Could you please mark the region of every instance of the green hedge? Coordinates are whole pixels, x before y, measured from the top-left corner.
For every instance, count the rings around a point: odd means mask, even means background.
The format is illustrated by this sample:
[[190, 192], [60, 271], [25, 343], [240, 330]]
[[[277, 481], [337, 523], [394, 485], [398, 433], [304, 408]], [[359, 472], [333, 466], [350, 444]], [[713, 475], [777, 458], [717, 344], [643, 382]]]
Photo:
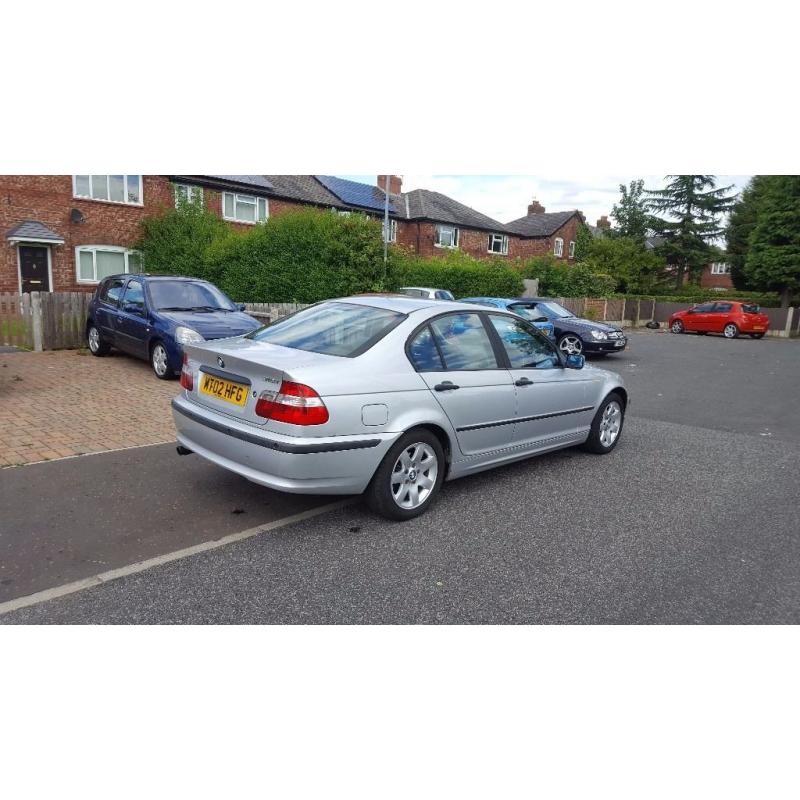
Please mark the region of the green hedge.
[[448, 289], [456, 298], [479, 296], [520, 297], [524, 290], [522, 276], [499, 259], [485, 260], [477, 259], [455, 250], [443, 256], [421, 257], [395, 250], [392, 259], [392, 266], [389, 282], [389, 288], [395, 289], [401, 286], [417, 286]]
[[311, 209], [280, 215], [244, 234], [217, 242], [209, 251], [209, 259], [219, 286], [230, 296], [241, 302], [288, 302], [311, 303], [330, 298], [385, 289], [386, 284], [380, 224], [360, 214], [346, 216]]
[[551, 255], [545, 255], [518, 261], [513, 265], [524, 278], [539, 279], [539, 294], [546, 296], [572, 297], [599, 296], [612, 292], [617, 288], [617, 282], [612, 276], [581, 263], [571, 265]]

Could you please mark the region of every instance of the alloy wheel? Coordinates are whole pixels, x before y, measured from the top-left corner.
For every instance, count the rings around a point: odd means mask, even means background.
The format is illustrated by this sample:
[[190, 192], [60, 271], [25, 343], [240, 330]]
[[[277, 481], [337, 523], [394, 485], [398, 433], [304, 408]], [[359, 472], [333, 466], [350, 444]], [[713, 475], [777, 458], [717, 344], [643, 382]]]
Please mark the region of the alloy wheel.
[[434, 488], [438, 474], [438, 459], [432, 447], [428, 443], [417, 442], [404, 449], [396, 461], [390, 477], [390, 490], [396, 504], [402, 509], [415, 509], [425, 503]]
[[569, 334], [562, 337], [558, 345], [562, 353], [566, 355], [581, 354], [583, 349], [582, 340], [576, 335]]
[[611, 446], [617, 438], [621, 429], [622, 417], [621, 407], [617, 401], [612, 400], [604, 409], [599, 428], [599, 438], [602, 445], [607, 448]]
[[723, 333], [726, 338], [736, 338], [738, 331], [737, 327], [733, 323], [729, 323], [723, 328]]
[[152, 356], [152, 365], [154, 370], [159, 377], [163, 377], [167, 373], [168, 367], [167, 352], [162, 344], [156, 344], [153, 349]]
[[96, 327], [92, 326], [89, 330], [88, 337], [88, 344], [89, 348], [92, 353], [97, 353], [100, 347], [100, 337], [99, 332]]
[[679, 320], [677, 320], [672, 323], [671, 330], [673, 334], [679, 334], [683, 332], [684, 328], [683, 323]]

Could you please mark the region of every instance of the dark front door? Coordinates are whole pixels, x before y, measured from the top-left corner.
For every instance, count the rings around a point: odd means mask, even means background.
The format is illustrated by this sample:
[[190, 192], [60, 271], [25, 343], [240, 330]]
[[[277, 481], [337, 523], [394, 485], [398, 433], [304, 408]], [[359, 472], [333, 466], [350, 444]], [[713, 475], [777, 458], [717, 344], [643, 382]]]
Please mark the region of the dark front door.
[[44, 246], [31, 246], [19, 245], [19, 252], [22, 293], [37, 292], [50, 292], [50, 285], [48, 263], [48, 248]]

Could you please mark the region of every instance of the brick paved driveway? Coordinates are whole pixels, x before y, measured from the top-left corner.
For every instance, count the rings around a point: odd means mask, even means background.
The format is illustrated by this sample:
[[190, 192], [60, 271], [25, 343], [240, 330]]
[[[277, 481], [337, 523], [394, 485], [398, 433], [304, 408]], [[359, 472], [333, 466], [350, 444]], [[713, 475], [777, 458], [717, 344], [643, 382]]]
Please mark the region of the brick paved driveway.
[[174, 441], [175, 433], [170, 411], [170, 401], [179, 391], [179, 382], [157, 380], [147, 363], [117, 353], [98, 359], [83, 351], [51, 351], [42, 353], [21, 352], [0, 354], [0, 467], [4, 467], [120, 448]]

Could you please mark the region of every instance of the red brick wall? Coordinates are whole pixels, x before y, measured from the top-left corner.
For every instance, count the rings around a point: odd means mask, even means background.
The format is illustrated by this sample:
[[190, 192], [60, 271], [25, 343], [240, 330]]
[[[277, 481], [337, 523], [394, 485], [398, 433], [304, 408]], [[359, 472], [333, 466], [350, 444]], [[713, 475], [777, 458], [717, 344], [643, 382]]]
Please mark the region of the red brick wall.
[[730, 273], [726, 274], [711, 274], [711, 265], [707, 265], [701, 274], [700, 279], [700, 286], [704, 288], [734, 288]]
[[[19, 290], [17, 248], [6, 241], [6, 232], [20, 222], [29, 219], [39, 221], [64, 238], [64, 245], [51, 246], [53, 291], [94, 290], [94, 284], [77, 283], [75, 247], [85, 245], [106, 245], [130, 247], [139, 239], [141, 221], [146, 217], [160, 214], [174, 205], [174, 197], [170, 183], [164, 176], [143, 176], [143, 206], [73, 198], [72, 176], [0, 176], [0, 292], [15, 292]], [[301, 204], [270, 197], [268, 201], [269, 215], [275, 215], [307, 207]], [[222, 209], [221, 192], [204, 188], [204, 199], [210, 209], [221, 216]], [[70, 214], [73, 208], [79, 209], [85, 218], [83, 223], [71, 223]], [[235, 229], [246, 230], [252, 227], [246, 224], [231, 223]]]
[[515, 257], [528, 258], [548, 254], [554, 254], [555, 238], [562, 238], [564, 243], [562, 259], [570, 263], [574, 263], [574, 259], [569, 259], [569, 241], [577, 241], [577, 237], [580, 221], [577, 216], [573, 216], [550, 237], [539, 239], [527, 239], [511, 240], [509, 251]]
[[[139, 236], [139, 223], [145, 216], [157, 214], [174, 202], [169, 183], [166, 178], [155, 176], [143, 176], [143, 206], [133, 206], [116, 203], [73, 198], [72, 176], [0, 176], [0, 292], [14, 292], [19, 291], [17, 249], [6, 240], [6, 232], [18, 223], [27, 219], [38, 220], [65, 239], [64, 245], [51, 246], [53, 291], [93, 290], [93, 285], [77, 283], [75, 264], [75, 247], [90, 244], [130, 247]], [[70, 214], [73, 208], [79, 209], [85, 218], [83, 223], [71, 223]]]
[[[451, 250], [434, 245], [436, 224], [431, 222], [408, 222], [398, 221], [397, 243], [426, 257], [446, 255]], [[515, 238], [509, 235], [509, 255], [505, 256], [488, 252], [488, 232], [456, 226], [459, 230], [459, 239], [458, 250], [476, 258], [489, 259], [495, 259], [506, 263], [514, 254]]]

